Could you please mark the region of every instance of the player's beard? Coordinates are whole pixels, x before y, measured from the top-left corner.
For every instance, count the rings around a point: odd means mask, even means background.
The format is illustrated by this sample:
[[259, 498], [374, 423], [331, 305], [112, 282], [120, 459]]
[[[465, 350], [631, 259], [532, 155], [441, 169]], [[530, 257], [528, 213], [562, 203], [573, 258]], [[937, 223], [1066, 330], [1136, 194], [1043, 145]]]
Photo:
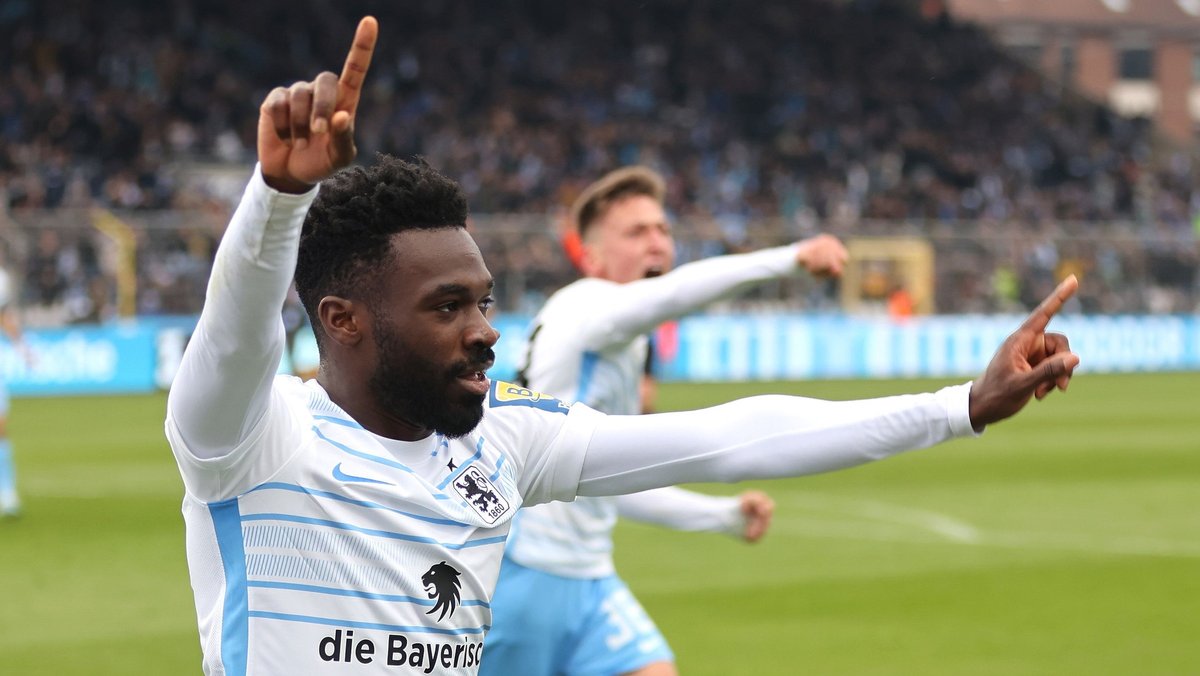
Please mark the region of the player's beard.
[[494, 361], [494, 352], [486, 347], [470, 361], [463, 360], [446, 367], [440, 367], [432, 361], [418, 356], [382, 321], [376, 321], [374, 329], [379, 362], [368, 384], [371, 391], [381, 407], [411, 422], [436, 431], [448, 438], [457, 438], [466, 435], [478, 425], [483, 416], [483, 403], [485, 396], [462, 391], [457, 381], [459, 377], [469, 372], [484, 370], [489, 362]]

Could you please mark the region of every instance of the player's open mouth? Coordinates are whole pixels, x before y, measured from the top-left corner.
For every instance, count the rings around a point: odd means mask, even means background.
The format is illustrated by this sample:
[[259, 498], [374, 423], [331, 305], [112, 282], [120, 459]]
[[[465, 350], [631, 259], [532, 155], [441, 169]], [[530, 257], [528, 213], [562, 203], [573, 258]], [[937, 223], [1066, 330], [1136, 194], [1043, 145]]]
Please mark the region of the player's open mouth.
[[471, 371], [458, 376], [459, 382], [469, 391], [477, 395], [486, 395], [490, 387], [490, 382], [483, 370]]
[[655, 267], [648, 268], [645, 273], [645, 278], [651, 278], [660, 276], [665, 273], [662, 268], [657, 266], [653, 266]]

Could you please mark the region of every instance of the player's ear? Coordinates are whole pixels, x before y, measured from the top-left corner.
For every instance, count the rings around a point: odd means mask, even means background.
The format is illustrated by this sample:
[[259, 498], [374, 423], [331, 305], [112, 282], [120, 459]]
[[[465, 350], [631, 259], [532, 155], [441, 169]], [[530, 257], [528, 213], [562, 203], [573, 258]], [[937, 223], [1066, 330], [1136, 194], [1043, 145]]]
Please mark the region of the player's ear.
[[318, 308], [318, 315], [325, 333], [331, 339], [338, 344], [350, 346], [358, 343], [363, 337], [363, 330], [366, 321], [365, 308], [361, 303], [335, 296], [326, 296], [321, 299]]
[[590, 241], [586, 239], [581, 242], [581, 255], [579, 261], [579, 269], [586, 277], [601, 277], [604, 270], [603, 259], [599, 248], [594, 241]]

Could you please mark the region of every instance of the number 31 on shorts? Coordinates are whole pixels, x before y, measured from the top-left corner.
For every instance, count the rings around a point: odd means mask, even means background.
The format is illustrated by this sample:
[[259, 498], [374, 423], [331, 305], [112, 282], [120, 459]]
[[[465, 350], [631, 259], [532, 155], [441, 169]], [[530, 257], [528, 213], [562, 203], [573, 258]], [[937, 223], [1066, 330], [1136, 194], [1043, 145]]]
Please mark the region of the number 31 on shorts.
[[653, 636], [657, 639], [656, 627], [638, 602], [627, 589], [617, 589], [602, 602], [601, 607], [614, 631], [605, 638], [609, 649], [615, 651], [634, 639], [640, 637]]

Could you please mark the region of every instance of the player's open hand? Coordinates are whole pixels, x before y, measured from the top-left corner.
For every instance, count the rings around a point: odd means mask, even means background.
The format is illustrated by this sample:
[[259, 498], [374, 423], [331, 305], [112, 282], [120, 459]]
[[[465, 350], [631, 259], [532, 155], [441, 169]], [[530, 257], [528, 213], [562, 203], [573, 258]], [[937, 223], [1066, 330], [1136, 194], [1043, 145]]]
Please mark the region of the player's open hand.
[[740, 509], [744, 519], [744, 526], [742, 536], [745, 541], [752, 543], [757, 542], [766, 534], [772, 518], [775, 505], [774, 501], [763, 492], [755, 490], [744, 491], [739, 497], [740, 503]]
[[1062, 282], [1002, 344], [983, 373], [971, 386], [969, 414], [975, 430], [1011, 416], [1022, 409], [1033, 396], [1040, 400], [1056, 388], [1066, 391], [1075, 368], [1079, 363], [1079, 357], [1071, 352], [1066, 335], [1045, 332], [1049, 322], [1078, 288], [1078, 281], [1072, 274]]
[[841, 241], [837, 237], [827, 234], [821, 234], [801, 241], [798, 248], [796, 263], [815, 277], [840, 277], [844, 270], [848, 257], [848, 251]]
[[356, 154], [354, 139], [354, 120], [362, 85], [374, 51], [378, 32], [377, 20], [368, 16], [360, 21], [340, 78], [327, 70], [308, 82], [297, 82], [288, 88], [278, 87], [269, 93], [261, 106], [257, 145], [264, 179], [271, 187], [284, 192], [301, 193], [353, 161]]

